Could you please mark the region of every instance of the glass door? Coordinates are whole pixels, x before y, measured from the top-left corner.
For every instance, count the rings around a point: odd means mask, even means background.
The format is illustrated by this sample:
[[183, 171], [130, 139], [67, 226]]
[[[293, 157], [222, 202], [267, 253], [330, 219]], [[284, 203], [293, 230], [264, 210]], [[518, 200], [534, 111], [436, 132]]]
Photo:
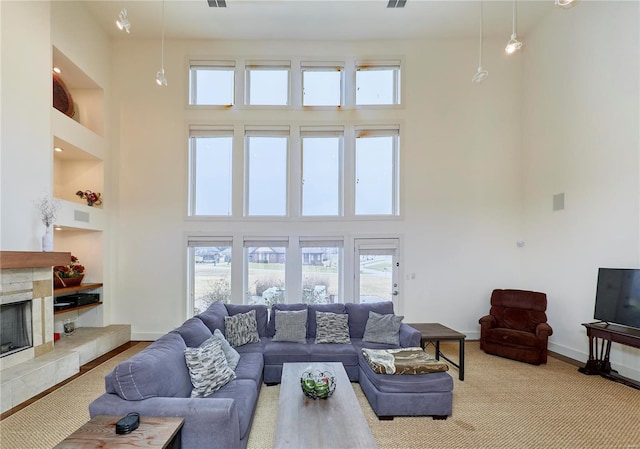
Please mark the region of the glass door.
[[355, 262], [356, 266], [355, 273], [355, 297], [361, 303], [369, 303], [385, 301], [393, 301], [396, 311], [398, 306], [397, 301], [399, 293], [398, 275], [399, 267], [398, 259], [399, 239], [355, 239]]

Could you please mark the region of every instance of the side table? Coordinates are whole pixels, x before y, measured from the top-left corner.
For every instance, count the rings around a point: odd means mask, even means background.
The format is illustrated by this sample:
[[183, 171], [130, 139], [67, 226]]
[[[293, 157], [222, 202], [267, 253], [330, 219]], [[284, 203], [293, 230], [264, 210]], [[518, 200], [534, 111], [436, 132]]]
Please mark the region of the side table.
[[[437, 361], [441, 357], [459, 369], [459, 380], [464, 381], [464, 351], [466, 335], [449, 328], [439, 323], [406, 323], [410, 326], [421, 332], [421, 345], [424, 349], [426, 342], [433, 342], [435, 347], [435, 357]], [[440, 341], [449, 341], [447, 340], [459, 341], [459, 363], [457, 364], [444, 355], [440, 350]]]
[[97, 448], [122, 449], [136, 447], [142, 447], [150, 449], [181, 449], [181, 429], [184, 422], [184, 418], [166, 417], [156, 417], [140, 416], [140, 426], [129, 434], [115, 434], [115, 424], [123, 416], [97, 415], [57, 445], [53, 449], [90, 449]]

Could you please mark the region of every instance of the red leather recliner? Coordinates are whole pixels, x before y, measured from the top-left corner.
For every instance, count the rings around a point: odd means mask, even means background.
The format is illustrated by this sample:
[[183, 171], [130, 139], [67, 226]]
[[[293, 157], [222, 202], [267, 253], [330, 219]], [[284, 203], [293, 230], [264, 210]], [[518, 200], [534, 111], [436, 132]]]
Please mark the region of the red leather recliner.
[[492, 292], [490, 313], [479, 320], [481, 327], [480, 346], [486, 353], [508, 358], [536, 365], [547, 363], [547, 346], [548, 338], [553, 332], [547, 321], [546, 313], [547, 301], [546, 294], [538, 292], [508, 289], [497, 289]]

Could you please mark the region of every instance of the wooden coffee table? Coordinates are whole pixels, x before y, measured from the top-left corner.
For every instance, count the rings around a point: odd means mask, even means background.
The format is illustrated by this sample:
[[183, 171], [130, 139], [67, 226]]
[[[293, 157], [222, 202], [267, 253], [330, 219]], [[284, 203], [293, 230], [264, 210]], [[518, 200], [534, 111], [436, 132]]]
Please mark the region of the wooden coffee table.
[[[305, 362], [301, 363], [284, 363], [280, 391], [275, 442], [275, 448], [291, 448], [295, 449], [328, 448], [371, 449], [377, 446], [342, 363], [326, 362]], [[333, 372], [336, 382], [336, 390], [329, 399], [310, 399], [303, 394], [300, 383], [300, 378], [303, 372], [310, 369]]]
[[142, 447], [149, 449], [181, 449], [181, 429], [184, 422], [184, 418], [164, 417], [154, 417], [140, 416], [140, 426], [130, 433], [120, 435], [115, 433], [115, 424], [123, 416], [97, 415], [57, 445], [53, 449], [88, 449], [99, 448], [120, 449]]
[[[439, 323], [406, 323], [410, 326], [421, 332], [421, 345], [424, 349], [426, 342], [433, 342], [435, 347], [435, 357], [437, 361], [441, 357], [459, 369], [459, 380], [464, 381], [464, 357], [465, 341], [466, 335], [449, 328]], [[459, 363], [457, 364], [451, 360], [440, 351], [440, 341], [446, 341], [449, 340], [458, 341], [459, 345]]]

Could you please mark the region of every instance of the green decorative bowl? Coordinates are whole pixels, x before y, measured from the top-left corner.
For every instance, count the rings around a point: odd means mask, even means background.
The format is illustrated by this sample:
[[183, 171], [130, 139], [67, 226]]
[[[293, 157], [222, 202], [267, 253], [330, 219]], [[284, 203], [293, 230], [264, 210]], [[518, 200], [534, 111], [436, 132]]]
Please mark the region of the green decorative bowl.
[[327, 399], [332, 395], [336, 387], [335, 378], [333, 374], [327, 371], [322, 372], [318, 370], [306, 370], [301, 376], [300, 383], [304, 395], [313, 399]]

